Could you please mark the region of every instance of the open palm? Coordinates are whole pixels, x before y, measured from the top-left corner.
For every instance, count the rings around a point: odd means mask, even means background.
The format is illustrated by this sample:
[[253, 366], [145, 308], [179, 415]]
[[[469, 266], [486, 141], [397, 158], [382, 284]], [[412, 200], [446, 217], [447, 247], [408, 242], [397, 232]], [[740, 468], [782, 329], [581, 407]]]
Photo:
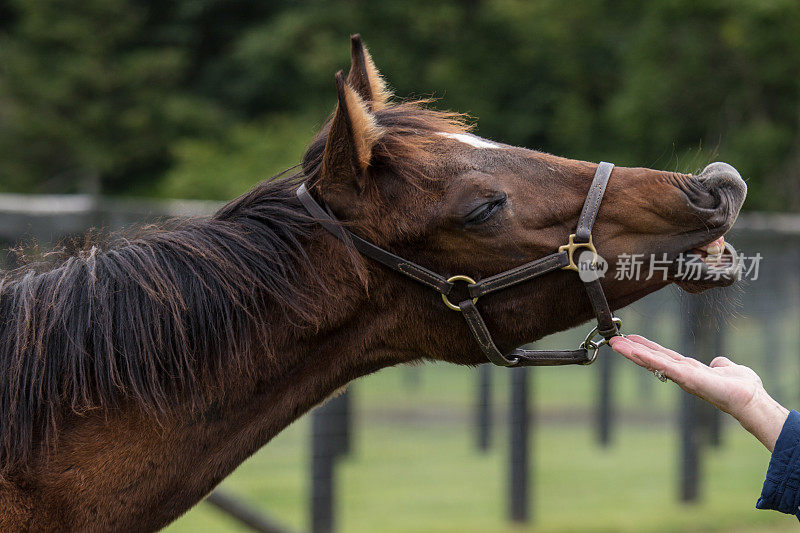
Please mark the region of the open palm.
[[760, 377], [748, 367], [734, 363], [725, 357], [717, 357], [708, 365], [690, 357], [685, 356], [638, 335], [631, 335], [624, 337], [615, 337], [609, 342], [614, 350], [637, 364], [649, 370], [657, 370], [687, 391], [711, 403], [720, 409], [736, 417], [748, 408], [764, 389]]
[[632, 335], [624, 337], [613, 337], [609, 343], [615, 351], [648, 370], [656, 370], [679, 385], [684, 390], [705, 400], [737, 419], [742, 426], [772, 451], [789, 411], [768, 395], [759, 376], [748, 367], [734, 363], [725, 357], [716, 357], [709, 365], [666, 348], [641, 336]]

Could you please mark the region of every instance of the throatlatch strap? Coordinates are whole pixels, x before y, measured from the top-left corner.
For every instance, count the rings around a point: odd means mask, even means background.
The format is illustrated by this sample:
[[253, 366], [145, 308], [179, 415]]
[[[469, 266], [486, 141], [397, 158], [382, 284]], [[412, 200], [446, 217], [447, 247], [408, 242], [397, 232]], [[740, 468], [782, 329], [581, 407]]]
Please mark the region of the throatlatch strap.
[[583, 206], [578, 222], [575, 234], [576, 235], [575, 242], [587, 243], [590, 241], [592, 228], [595, 220], [608, 182], [615, 164], [605, 162], [601, 162], [596, 170], [592, 184]]
[[523, 366], [553, 366], [577, 364], [587, 364], [593, 361], [592, 357], [586, 347], [575, 350], [528, 350], [520, 348], [515, 349], [508, 355], [503, 355], [494, 343], [486, 325], [472, 300], [465, 300], [458, 305], [473, 335], [487, 359], [496, 365], [508, 367]]
[[316, 220], [320, 224], [332, 234], [345, 243], [352, 242], [353, 246], [361, 253], [383, 264], [388, 267], [438, 291], [443, 294], [448, 295], [453, 287], [453, 283], [441, 276], [421, 266], [404, 259], [365, 240], [344, 228], [336, 219], [318, 204], [308, 191], [303, 183], [297, 190], [296, 194], [303, 205]]

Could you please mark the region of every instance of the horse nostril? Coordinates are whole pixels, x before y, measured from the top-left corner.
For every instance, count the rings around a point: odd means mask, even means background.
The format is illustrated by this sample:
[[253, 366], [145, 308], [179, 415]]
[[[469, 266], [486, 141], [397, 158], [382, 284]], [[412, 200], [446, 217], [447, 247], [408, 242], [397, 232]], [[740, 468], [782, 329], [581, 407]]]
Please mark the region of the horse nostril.
[[730, 205], [737, 213], [743, 203], [747, 193], [747, 186], [737, 170], [729, 164], [722, 162], [716, 162], [707, 166], [696, 178], [700, 182], [713, 194], [724, 194], [730, 201]]

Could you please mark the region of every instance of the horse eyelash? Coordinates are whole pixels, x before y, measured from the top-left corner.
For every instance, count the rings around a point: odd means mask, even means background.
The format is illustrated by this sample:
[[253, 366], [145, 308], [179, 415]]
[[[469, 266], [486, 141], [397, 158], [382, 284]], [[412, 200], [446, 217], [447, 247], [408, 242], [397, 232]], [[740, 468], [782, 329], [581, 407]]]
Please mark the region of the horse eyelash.
[[472, 213], [468, 216], [464, 227], [472, 227], [481, 225], [493, 218], [507, 202], [507, 196], [505, 195], [502, 197], [491, 201], [484, 204], [472, 212], [478, 214], [472, 215]]

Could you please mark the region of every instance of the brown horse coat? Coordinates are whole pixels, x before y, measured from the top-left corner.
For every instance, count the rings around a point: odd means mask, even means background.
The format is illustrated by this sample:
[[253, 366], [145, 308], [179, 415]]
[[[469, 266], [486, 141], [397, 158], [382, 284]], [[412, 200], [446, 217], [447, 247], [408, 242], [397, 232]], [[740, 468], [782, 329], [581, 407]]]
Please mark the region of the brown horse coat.
[[[308, 218], [293, 192], [302, 180], [357, 234], [444, 275], [466, 274], [479, 279], [553, 252], [572, 231], [596, 165], [474, 138], [459, 115], [429, 110], [419, 103], [395, 103], [357, 35], [349, 75], [337, 74], [338, 106], [332, 119], [315, 138], [304, 157], [302, 173], [265, 182], [210, 217], [177, 223], [101, 249], [93, 247], [52, 267], [26, 266], [0, 280], [0, 530], [148, 531], [164, 526], [198, 502], [238, 465], [299, 416], [352, 380], [390, 365], [422, 359], [473, 365], [485, 362], [461, 317], [444, 307], [439, 295], [358, 255]], [[744, 197], [744, 184], [732, 168], [719, 165], [697, 177], [637, 168], [616, 168], [595, 226], [595, 244], [612, 266], [619, 253], [676, 254], [716, 239], [732, 226]], [[482, 299], [479, 306], [500, 349], [506, 350], [587, 320], [592, 312], [579, 281], [570, 273], [558, 272]], [[604, 279], [611, 307], [621, 307], [673, 281]]]

